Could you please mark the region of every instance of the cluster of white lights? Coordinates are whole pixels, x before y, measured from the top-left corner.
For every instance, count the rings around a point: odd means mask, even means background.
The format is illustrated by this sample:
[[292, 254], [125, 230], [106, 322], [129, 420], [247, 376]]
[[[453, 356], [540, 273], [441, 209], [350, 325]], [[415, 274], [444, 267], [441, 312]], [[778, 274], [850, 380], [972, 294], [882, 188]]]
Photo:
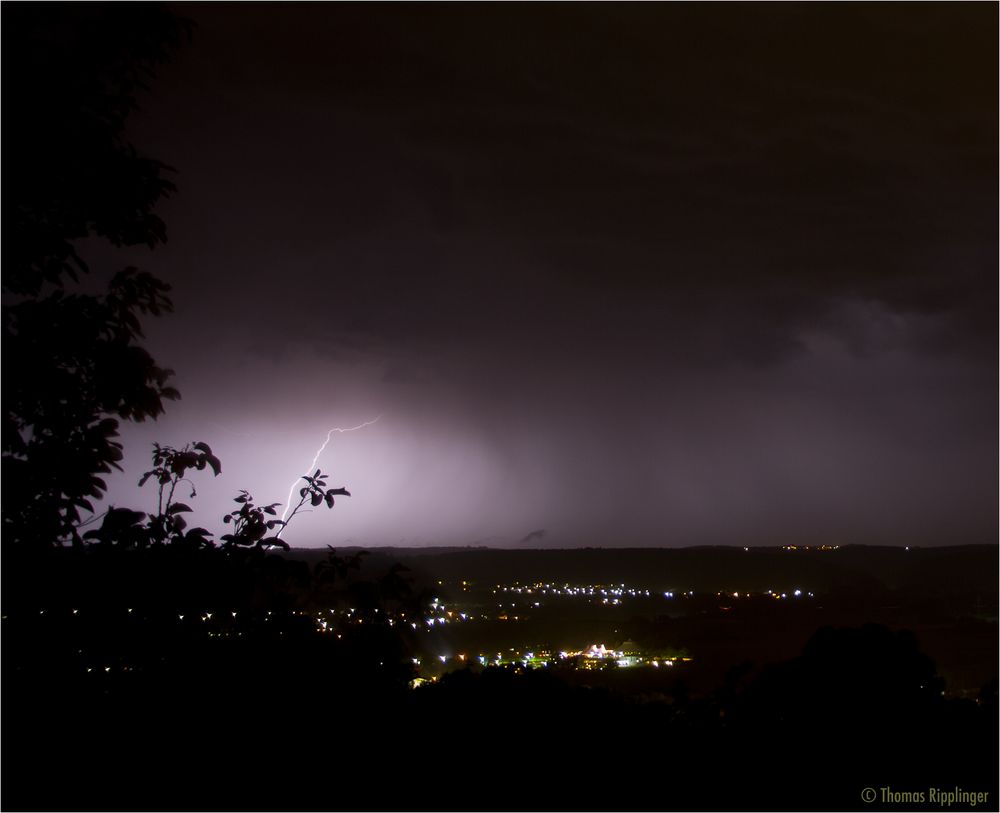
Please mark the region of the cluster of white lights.
[[493, 590], [494, 594], [501, 592], [532, 595], [538, 593], [542, 595], [589, 596], [612, 596], [623, 597], [627, 595], [631, 597], [647, 597], [651, 594], [649, 589], [627, 587], [624, 583], [609, 586], [603, 585], [571, 585], [567, 583], [560, 586], [555, 584], [539, 582], [529, 586], [522, 586], [516, 582], [513, 586], [496, 585]]

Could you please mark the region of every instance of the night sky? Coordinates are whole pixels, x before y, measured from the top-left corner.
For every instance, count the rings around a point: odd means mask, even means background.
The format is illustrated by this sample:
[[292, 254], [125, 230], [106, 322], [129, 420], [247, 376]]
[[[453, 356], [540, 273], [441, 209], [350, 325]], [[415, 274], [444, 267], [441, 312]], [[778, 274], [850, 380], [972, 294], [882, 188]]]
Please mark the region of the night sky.
[[354, 496], [295, 520], [284, 536], [294, 545], [472, 544], [537, 546], [833, 543], [948, 544], [995, 541], [997, 525], [997, 6], [993, 4], [648, 4], [366, 5], [178, 5], [197, 24], [191, 43], [163, 68], [130, 127], [137, 148], [176, 167], [177, 194], [157, 208], [170, 233], [166, 247], [113, 256], [93, 245], [109, 271], [131, 260], [173, 284], [176, 314], [148, 324], [148, 345], [159, 363], [175, 368], [182, 396], [157, 423], [125, 427], [126, 473], [109, 480], [112, 503], [150, 509], [156, 493], [134, 489], [151, 442], [208, 441], [224, 463], [222, 477], [196, 480], [195, 523], [214, 529], [241, 487], [263, 502], [282, 501], [331, 428], [379, 422], [333, 439], [318, 464]]

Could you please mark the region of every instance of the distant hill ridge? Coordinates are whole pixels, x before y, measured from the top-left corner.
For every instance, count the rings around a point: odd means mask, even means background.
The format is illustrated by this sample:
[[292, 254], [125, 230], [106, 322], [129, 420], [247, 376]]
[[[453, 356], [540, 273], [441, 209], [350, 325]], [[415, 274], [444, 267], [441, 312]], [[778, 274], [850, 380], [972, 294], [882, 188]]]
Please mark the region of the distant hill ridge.
[[[380, 569], [392, 562], [402, 563], [423, 578], [447, 581], [467, 580], [484, 583], [543, 581], [582, 583], [620, 583], [657, 590], [732, 590], [756, 592], [769, 589], [783, 590], [795, 586], [818, 592], [835, 591], [842, 594], [899, 591], [934, 597], [953, 595], [976, 595], [988, 602], [997, 602], [1000, 545], [975, 545], [905, 548], [884, 546], [848, 545], [832, 549], [702, 546], [679, 548], [500, 549], [482, 546], [409, 548], [396, 546], [375, 548], [339, 547], [338, 553], [367, 549], [366, 568]], [[286, 555], [313, 563], [326, 557], [327, 549], [293, 549]]]

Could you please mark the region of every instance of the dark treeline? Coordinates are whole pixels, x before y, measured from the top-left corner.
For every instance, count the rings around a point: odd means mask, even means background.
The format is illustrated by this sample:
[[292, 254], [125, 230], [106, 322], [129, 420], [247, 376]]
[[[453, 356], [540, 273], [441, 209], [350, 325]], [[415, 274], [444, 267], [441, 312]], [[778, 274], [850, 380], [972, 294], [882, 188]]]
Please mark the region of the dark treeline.
[[[243, 638], [218, 641], [204, 637], [200, 619], [184, 624], [95, 616], [93, 627], [72, 628], [71, 617], [5, 626], [4, 809], [234, 809], [857, 809], [860, 790], [868, 786], [973, 788], [995, 792], [996, 748], [996, 686], [975, 701], [946, 699], [932, 662], [918, 651], [912, 636], [876, 626], [817, 632], [800, 657], [769, 667], [751, 680], [734, 668], [720, 688], [705, 698], [639, 695], [570, 684], [563, 676], [539, 670], [465, 669], [417, 691], [407, 689], [401, 637], [372, 629], [338, 640], [277, 612], [242, 623]], [[118, 646], [101, 654], [113, 671], [83, 674], [74, 647]], [[121, 671], [126, 662], [139, 664], [135, 671]], [[20, 635], [36, 642], [22, 649]], [[30, 662], [9, 655], [30, 652]]]
[[[691, 692], [682, 677], [636, 688], [623, 681], [590, 681], [560, 670], [468, 667], [415, 690], [409, 688], [419, 635], [384, 620], [400, 612], [420, 613], [428, 602], [406, 571], [331, 552], [313, 565], [259, 549], [188, 548], [168, 545], [135, 550], [100, 546], [47, 550], [4, 570], [4, 809], [166, 810], [399, 809], [858, 809], [863, 787], [959, 787], [996, 792], [997, 682], [970, 698], [947, 697], [941, 677], [912, 634], [876, 625], [816, 630], [799, 656], [765, 666], [734, 663], [710, 691]], [[319, 632], [315, 614], [350, 608], [354, 614]]]

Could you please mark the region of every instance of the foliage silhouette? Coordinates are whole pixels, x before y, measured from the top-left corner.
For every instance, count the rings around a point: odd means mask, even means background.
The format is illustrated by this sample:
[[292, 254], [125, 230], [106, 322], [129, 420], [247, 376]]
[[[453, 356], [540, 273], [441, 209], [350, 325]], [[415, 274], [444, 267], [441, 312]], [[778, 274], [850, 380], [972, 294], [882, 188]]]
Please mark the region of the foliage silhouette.
[[187, 504], [174, 501], [173, 497], [178, 483], [185, 482], [191, 486], [190, 498], [197, 496], [194, 484], [184, 476], [190, 469], [201, 470], [209, 468], [216, 477], [221, 473], [221, 463], [206, 442], [193, 442], [179, 450], [155, 443], [152, 456], [154, 468], [144, 473], [137, 484], [141, 487], [152, 478], [158, 486], [157, 514], [150, 517], [147, 527], [148, 542], [152, 544], [162, 543], [168, 540], [195, 547], [211, 546], [210, 533], [204, 528], [196, 528], [185, 531], [187, 523], [182, 514], [192, 510]]
[[144, 512], [121, 508], [116, 508], [112, 506], [105, 512], [100, 528], [83, 533], [83, 540], [93, 540], [105, 546], [117, 546], [127, 548], [135, 548], [144, 547], [148, 541], [148, 529], [140, 523], [147, 517]]
[[53, 7], [26, 4], [4, 9], [3, 44], [7, 67], [17, 65], [17, 81], [5, 83], [5, 111], [18, 125], [5, 132], [3, 310], [4, 403], [2, 429], [3, 531], [10, 541], [48, 546], [65, 539], [83, 542], [76, 530], [81, 511], [93, 511], [91, 499], [102, 497], [107, 487], [101, 476], [118, 467], [123, 454], [117, 438], [119, 420], [141, 421], [161, 415], [164, 401], [180, 397], [168, 383], [173, 371], [158, 366], [141, 344], [141, 318], [170, 312], [169, 285], [132, 267], [114, 274], [103, 293], [95, 293], [96, 280], [85, 287], [80, 278], [90, 270], [79, 252], [80, 240], [95, 236], [116, 246], [157, 245], [167, 239], [164, 224], [152, 211], [157, 203], [174, 190], [165, 164], [141, 155], [125, 138], [125, 123], [155, 70], [183, 40], [190, 28], [160, 5], [66, 4]]
[[[282, 525], [286, 526], [303, 507], [308, 501], [312, 507], [320, 506], [324, 501], [328, 508], [332, 508], [335, 503], [335, 496], [351, 496], [345, 488], [330, 489], [326, 488], [326, 476], [318, 468], [312, 476], [304, 475], [301, 479], [305, 480], [307, 485], [299, 490], [300, 500]], [[280, 536], [280, 532], [275, 536]]]
[[[153, 466], [139, 481], [157, 489], [155, 514], [117, 507], [83, 521], [108, 490], [103, 476], [121, 467], [120, 421], [154, 420], [179, 393], [171, 385], [172, 370], [158, 365], [142, 345], [144, 321], [172, 312], [169, 285], [138, 269], [91, 269], [84, 257], [85, 240], [154, 248], [166, 241], [166, 229], [154, 208], [175, 190], [168, 165], [139, 153], [124, 135], [126, 122], [155, 71], [183, 41], [190, 27], [159, 4], [4, 5], [2, 31], [6, 72], [4, 110], [17, 125], [4, 132], [3, 362], [5, 373], [2, 422], [3, 532], [15, 550], [5, 556], [3, 699], [35, 716], [30, 727], [16, 710], [5, 716], [4, 734], [25, 747], [13, 758], [5, 748], [4, 773], [17, 772], [34, 788], [38, 759], [21, 766], [19, 756], [50, 750], [56, 740], [71, 753], [47, 791], [28, 801], [4, 788], [3, 807], [42, 807], [71, 786], [79, 789], [114, 765], [127, 808], [139, 807], [132, 780], [176, 762], [174, 726], [189, 728], [214, 747], [199, 725], [211, 719], [224, 753], [244, 756], [256, 729], [277, 743], [286, 718], [261, 693], [286, 688], [308, 675], [332, 691], [361, 701], [400, 696], [413, 672], [402, 638], [377, 610], [407, 590], [400, 575], [369, 589], [351, 561], [330, 555], [331, 570], [319, 571], [268, 551], [288, 544], [267, 532], [284, 526], [272, 506], [256, 506], [244, 491], [218, 548], [206, 529], [186, 526], [190, 507], [175, 492], [194, 470], [222, 470], [208, 445], [153, 446]], [[341, 603], [365, 593], [365, 620], [334, 635], [318, 635], [315, 620], [303, 613], [320, 593]], [[292, 516], [350, 493], [327, 487], [321, 470], [308, 477]], [[197, 760], [189, 760], [184, 778], [197, 786]], [[113, 791], [95, 806], [111, 809], [120, 804]]]
[[368, 555], [368, 551], [358, 551], [347, 557], [339, 557], [334, 548], [328, 545], [327, 558], [316, 565], [314, 569], [319, 584], [333, 584], [337, 579], [346, 580], [351, 571], [356, 571], [360, 569], [363, 557]]
[[[282, 504], [277, 502], [262, 506], [253, 505], [253, 496], [245, 489], [233, 500], [241, 507], [223, 516], [224, 524], [233, 524], [233, 532], [220, 537], [226, 550], [242, 547], [267, 548], [274, 547], [289, 550], [288, 544], [279, 536], [308, 500], [313, 507], [325, 503], [329, 509], [335, 504], [334, 495], [351, 496], [345, 488], [325, 489], [326, 477], [318, 468], [312, 476], [302, 476], [308, 485], [300, 490], [300, 501], [285, 520], [267, 517], [277, 517], [277, 508]], [[266, 537], [267, 532], [278, 528], [274, 536]]]
[[[174, 500], [176, 489], [182, 482], [190, 486], [189, 499], [198, 496], [194, 484], [186, 475], [193, 471], [211, 470], [214, 476], [221, 474], [222, 464], [207, 443], [195, 441], [178, 449], [154, 442], [151, 458], [154, 467], [143, 473], [138, 482], [139, 488], [152, 481], [157, 487], [157, 511], [147, 516], [144, 512], [112, 507], [105, 512], [101, 526], [79, 536], [75, 525], [72, 530], [80, 542], [95, 541], [106, 547], [141, 548], [168, 543], [195, 548], [213, 548], [212, 533], [201, 527], [189, 529], [183, 514], [193, 511], [188, 504]], [[300, 500], [287, 521], [276, 518], [279, 502], [259, 506], [254, 504], [252, 495], [244, 489], [233, 500], [240, 507], [222, 517], [223, 524], [232, 527], [232, 531], [221, 536], [222, 551], [230, 553], [242, 548], [289, 550], [289, 545], [276, 534], [269, 537], [267, 533], [278, 528], [283, 529], [308, 501], [314, 506], [324, 503], [331, 509], [335, 503], [334, 495], [351, 496], [346, 488], [326, 489], [326, 476], [318, 468], [312, 476], [303, 476], [308, 485], [300, 490]], [[331, 550], [328, 562], [323, 564], [331, 571], [317, 570], [317, 582], [324, 584], [331, 581], [330, 575], [344, 578], [347, 570], [359, 567], [360, 553], [342, 561]], [[397, 577], [393, 584], [394, 588], [405, 583]]]
[[240, 546], [253, 546], [259, 548], [275, 546], [288, 550], [290, 546], [275, 537], [265, 538], [266, 532], [284, 524], [280, 519], [267, 519], [267, 515], [276, 516], [276, 508], [281, 503], [274, 503], [264, 506], [254, 506], [252, 494], [244, 490], [233, 500], [241, 506], [235, 511], [222, 516], [225, 524], [233, 523], [233, 532], [222, 536], [223, 548], [227, 550]]

